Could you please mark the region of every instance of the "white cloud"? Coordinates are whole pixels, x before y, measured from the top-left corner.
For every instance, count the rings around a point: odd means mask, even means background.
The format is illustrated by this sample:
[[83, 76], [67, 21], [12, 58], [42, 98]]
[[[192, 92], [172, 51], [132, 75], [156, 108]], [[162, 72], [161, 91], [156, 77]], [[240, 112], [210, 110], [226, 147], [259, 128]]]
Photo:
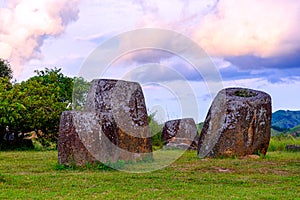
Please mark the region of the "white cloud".
[[56, 36], [64, 32], [66, 25], [77, 19], [79, 11], [77, 7], [78, 0], [70, 0], [72, 1], [64, 0], [12, 0], [7, 5], [7, 7], [0, 8], [0, 57], [7, 59], [11, 62], [15, 77], [19, 76], [23, 68], [25, 62], [26, 62], [33, 58], [38, 58], [42, 56], [40, 53], [40, 48], [47, 37], [52, 36]]
[[136, 0], [132, 2], [137, 3], [140, 7], [143, 13], [143, 14], [137, 22], [136, 26], [140, 28], [150, 27], [153, 28], [161, 28], [173, 30], [189, 35], [193, 29], [195, 25], [201, 21], [201, 18], [213, 9], [216, 4], [217, 0], [176, 0], [168, 1], [154, 0], [150, 1]]

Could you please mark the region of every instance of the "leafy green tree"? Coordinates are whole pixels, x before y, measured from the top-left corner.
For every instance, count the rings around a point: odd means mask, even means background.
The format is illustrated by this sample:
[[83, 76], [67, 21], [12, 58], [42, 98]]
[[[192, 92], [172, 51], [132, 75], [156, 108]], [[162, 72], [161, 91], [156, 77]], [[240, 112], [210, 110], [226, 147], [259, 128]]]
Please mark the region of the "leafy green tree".
[[91, 83], [91, 82], [85, 80], [81, 77], [75, 77], [74, 80], [74, 88], [73, 93], [72, 106], [74, 110], [83, 110], [84, 108], [84, 107]]
[[38, 132], [43, 134], [38, 135], [38, 139], [44, 146], [48, 146], [56, 142], [58, 137], [60, 117], [62, 112], [67, 109], [68, 104], [71, 103], [73, 84], [72, 78], [67, 77], [62, 74], [60, 69], [47, 69], [35, 72], [37, 75], [25, 81], [14, 84], [10, 89], [8, 83], [3, 82], [1, 87], [5, 88], [0, 94], [0, 126], [2, 130], [7, 126], [14, 132], [20, 132], [19, 136], [23, 137], [23, 134], [32, 131]]
[[40, 79], [42, 85], [46, 85], [45, 86], [53, 84], [57, 86], [59, 91], [58, 92], [58, 97], [60, 102], [71, 102], [72, 98], [73, 88], [73, 79], [65, 76], [61, 73], [61, 69], [53, 68], [55, 69], [50, 69], [46, 68], [45, 70], [35, 70], [35, 74], [36, 72], [37, 76], [30, 78], [32, 79]]
[[7, 77], [9, 80], [12, 79], [13, 75], [12, 73], [13, 73], [9, 62], [6, 60], [0, 58], [0, 77]]
[[[0, 149], [7, 148], [2, 146], [8, 146], [9, 144], [10, 148], [19, 147], [18, 143], [20, 143], [22, 137], [14, 127], [15, 123], [20, 118], [20, 111], [23, 107], [23, 105], [19, 102], [14, 99], [14, 96], [16, 91], [18, 87], [18, 85], [14, 85], [14, 86], [10, 83], [8, 78], [4, 78], [0, 78]], [[13, 136], [13, 139], [9, 137]], [[9, 133], [8, 130], [8, 126], [9, 128]], [[10, 135], [7, 134], [12, 134], [9, 136]], [[8, 137], [10, 138], [9, 140]]]
[[6, 91], [6, 90], [10, 90], [12, 87], [12, 85], [8, 77], [0, 77], [0, 93]]
[[37, 76], [31, 78], [27, 81], [22, 84], [22, 89], [26, 91], [20, 94], [26, 95], [20, 98], [20, 102], [23, 98], [23, 103], [28, 110], [25, 114], [26, 118], [23, 120], [31, 122], [26, 126], [21, 128], [27, 131], [34, 130], [40, 130], [44, 134], [39, 136], [41, 143], [46, 146], [50, 143], [56, 143], [58, 137], [60, 117], [62, 112], [67, 109], [68, 106], [71, 102], [73, 87], [73, 82], [72, 78], [67, 77], [62, 74], [60, 69], [51, 69], [47, 69], [40, 71], [36, 71]]
[[150, 131], [152, 142], [153, 147], [154, 149], [158, 149], [162, 148], [163, 145], [162, 140], [161, 138], [163, 125], [158, 123], [155, 119], [156, 112], [155, 114], [155, 112], [148, 115], [148, 120]]

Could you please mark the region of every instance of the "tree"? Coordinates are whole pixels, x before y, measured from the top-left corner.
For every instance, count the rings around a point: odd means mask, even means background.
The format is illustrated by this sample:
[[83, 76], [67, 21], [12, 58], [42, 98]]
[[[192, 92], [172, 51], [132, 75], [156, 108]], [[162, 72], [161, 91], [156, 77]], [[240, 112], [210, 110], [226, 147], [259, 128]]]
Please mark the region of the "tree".
[[5, 78], [3, 77], [7, 77], [10, 81], [11, 80], [13, 76], [12, 74], [12, 70], [9, 62], [6, 60], [0, 58], [0, 77]]
[[74, 80], [74, 86], [73, 93], [72, 106], [74, 110], [83, 110], [85, 105], [86, 101], [90, 86], [91, 86], [91, 82], [85, 80], [81, 77], [75, 77]]
[[153, 148], [157, 148], [158, 149], [162, 148], [163, 145], [162, 140], [161, 138], [163, 125], [158, 123], [155, 119], [156, 112], [149, 114], [148, 116], [148, 120], [150, 131], [152, 142]]
[[55, 84], [58, 88], [58, 94], [57, 94], [60, 102], [67, 102], [65, 101], [71, 102], [72, 98], [73, 88], [73, 79], [65, 76], [61, 73], [61, 69], [56, 69], [58, 68], [51, 69], [45, 68], [45, 70], [37, 70], [33, 71], [38, 75], [28, 80], [35, 79], [40, 79], [42, 85], [49, 86], [47, 85]]
[[[4, 130], [8, 126], [10, 130], [16, 133], [21, 137], [24, 137], [24, 133], [35, 131], [44, 134], [40, 134], [38, 139], [44, 146], [48, 146], [56, 142], [58, 137], [60, 117], [62, 112], [67, 109], [67, 105], [71, 103], [73, 84], [72, 78], [67, 77], [62, 74], [60, 69], [47, 69], [40, 71], [36, 71], [37, 75], [23, 82], [14, 84], [9, 90], [9, 88], [0, 92], [0, 130]], [[2, 84], [4, 89], [5, 85], [6, 84]]]
[[[65, 76], [61, 73], [61, 69], [44, 69], [46, 70], [36, 71], [37, 75], [31, 78], [27, 81], [22, 84], [22, 91], [27, 90], [24, 92], [18, 93], [25, 95], [25, 96], [18, 98], [28, 110], [25, 114], [24, 121], [19, 124], [19, 125], [24, 127], [20, 128], [27, 131], [33, 130], [40, 131], [44, 134], [40, 136], [40, 141], [43, 145], [47, 145], [51, 143], [56, 143], [58, 137], [60, 117], [62, 112], [67, 109], [68, 104], [72, 102], [73, 79]], [[28, 125], [24, 126], [26, 121]]]

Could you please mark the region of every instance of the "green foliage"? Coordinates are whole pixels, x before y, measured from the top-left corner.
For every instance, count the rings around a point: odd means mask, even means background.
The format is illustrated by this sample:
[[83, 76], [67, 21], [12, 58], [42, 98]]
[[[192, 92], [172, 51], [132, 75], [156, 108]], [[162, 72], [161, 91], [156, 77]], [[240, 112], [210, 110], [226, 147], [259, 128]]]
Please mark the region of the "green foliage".
[[287, 132], [290, 133], [292, 134], [293, 133], [300, 133], [300, 123], [299, 125], [294, 127]]
[[148, 121], [150, 129], [150, 131], [152, 142], [153, 149], [156, 150], [162, 148], [163, 145], [161, 137], [162, 133], [162, 129], [163, 125], [158, 123], [155, 119], [155, 114], [157, 113], [153, 113], [148, 116]]
[[0, 77], [0, 92], [2, 93], [7, 90], [10, 90], [12, 88], [12, 84], [9, 79], [8, 77]]
[[123, 160], [119, 160], [116, 162], [111, 162], [109, 161], [105, 163], [105, 165], [111, 168], [116, 169], [124, 169], [125, 165], [125, 161]]
[[119, 160], [116, 162], [108, 162], [104, 164], [99, 162], [94, 164], [88, 163], [87, 162], [85, 166], [76, 166], [74, 162], [70, 165], [64, 165], [57, 163], [56, 163], [54, 168], [59, 171], [64, 170], [71, 170], [76, 171], [74, 170], [80, 171], [89, 170], [93, 170], [110, 171], [120, 169], [124, 169], [125, 165], [125, 161], [123, 160]]
[[248, 89], [242, 89], [244, 90], [239, 90], [235, 92], [235, 95], [241, 97], [252, 97], [257, 95], [257, 94], [251, 91], [246, 90]]
[[204, 122], [200, 122], [197, 126], [198, 134], [199, 136], [203, 128]]
[[271, 137], [268, 149], [268, 151], [283, 151], [287, 150], [285, 149], [286, 145], [300, 145], [300, 138], [294, 138], [293, 136], [289, 135], [279, 135], [277, 136]]
[[273, 128], [271, 128], [271, 136], [278, 136], [283, 134], [284, 133]]
[[288, 128], [284, 128], [274, 125], [270, 128], [272, 128], [271, 132], [273, 129], [273, 133], [276, 135], [278, 135], [279, 132], [279, 134], [282, 133], [286, 133], [290, 130]]
[[9, 78], [7, 79], [11, 80], [13, 76], [12, 74], [12, 70], [9, 62], [6, 60], [0, 58], [0, 78]]
[[95, 167], [99, 170], [104, 170], [102, 171], [106, 170], [105, 171], [111, 170], [110, 171], [115, 169], [113, 168], [112, 168], [104, 164], [101, 163], [99, 164]]
[[1, 139], [5, 133], [5, 129], [7, 126], [12, 133], [22, 133], [17, 135], [22, 138], [25, 136], [24, 133], [35, 131], [38, 133], [38, 139], [41, 144], [46, 147], [50, 146], [57, 141], [60, 118], [61, 114], [67, 107], [71, 100], [73, 84], [72, 79], [64, 76], [60, 71], [60, 69], [47, 69], [40, 71], [36, 71], [37, 75], [25, 81], [11, 85], [7, 82], [7, 78], [0, 81], [1, 86], [0, 95], [0, 131]]
[[55, 169], [56, 170], [74, 170], [73, 166], [74, 167], [75, 166], [71, 165], [64, 165], [57, 163], [56, 162]]
[[92, 83], [85, 80], [81, 77], [75, 77], [74, 80], [74, 86], [73, 93], [72, 106], [74, 110], [83, 110], [89, 90], [91, 84]]
[[73, 89], [73, 79], [65, 76], [61, 73], [61, 69], [53, 68], [55, 69], [50, 69], [46, 68], [45, 70], [40, 70], [42, 71], [34, 70], [37, 75], [29, 79], [30, 80], [38, 80], [41, 85], [49, 87], [53, 87], [53, 91], [56, 96], [55, 96], [59, 102], [71, 102], [71, 100]]
[[0, 174], [0, 183], [5, 183], [6, 181], [6, 180], [2, 174]]

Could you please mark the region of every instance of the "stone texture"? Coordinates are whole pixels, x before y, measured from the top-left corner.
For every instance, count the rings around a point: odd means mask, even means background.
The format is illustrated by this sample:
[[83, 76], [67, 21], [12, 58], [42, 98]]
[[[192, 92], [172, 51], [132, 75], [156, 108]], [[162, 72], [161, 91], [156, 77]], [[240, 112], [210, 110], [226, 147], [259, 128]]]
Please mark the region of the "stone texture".
[[242, 88], [228, 88], [220, 91], [213, 101], [206, 118], [204, 124], [199, 140], [198, 147], [198, 157], [205, 157], [228, 156], [242, 156], [254, 154], [259, 152], [266, 155], [270, 139], [271, 125], [271, 117], [272, 113], [271, 104], [271, 97], [266, 93], [254, 90]]
[[116, 162], [119, 160], [129, 161], [130, 160], [136, 161], [146, 158], [152, 157], [152, 146], [145, 102], [142, 90], [139, 84], [134, 82], [103, 79], [93, 81], [88, 94], [84, 112], [74, 111], [67, 111], [62, 114], [60, 126], [60, 132], [58, 146], [58, 151], [59, 163], [64, 164], [69, 164], [73, 162], [77, 165], [83, 165], [87, 163], [92, 163], [99, 161], [103, 163], [108, 162]]
[[[88, 135], [90, 140], [94, 141], [94, 146], [91, 142], [90, 146], [94, 148], [98, 147], [97, 138], [98, 127], [89, 126], [91, 123], [98, 124], [97, 120], [95, 118], [93, 113], [84, 113], [73, 111], [64, 111], [61, 116], [58, 143], [58, 163], [68, 165], [75, 164], [81, 167], [87, 163], [93, 163], [97, 160], [94, 156], [86, 147], [83, 140], [81, 139], [85, 134]], [[86, 128], [90, 128], [90, 130], [84, 133], [82, 130], [78, 130], [77, 125], [86, 125]], [[84, 118], [87, 123], [82, 123]], [[77, 124], [79, 120], [81, 124]]]
[[162, 132], [162, 139], [164, 146], [165, 149], [171, 148], [184, 149], [197, 149], [198, 137], [197, 131], [197, 127], [193, 119], [191, 118], [187, 118], [183, 119], [180, 119], [168, 121], [165, 123]]

